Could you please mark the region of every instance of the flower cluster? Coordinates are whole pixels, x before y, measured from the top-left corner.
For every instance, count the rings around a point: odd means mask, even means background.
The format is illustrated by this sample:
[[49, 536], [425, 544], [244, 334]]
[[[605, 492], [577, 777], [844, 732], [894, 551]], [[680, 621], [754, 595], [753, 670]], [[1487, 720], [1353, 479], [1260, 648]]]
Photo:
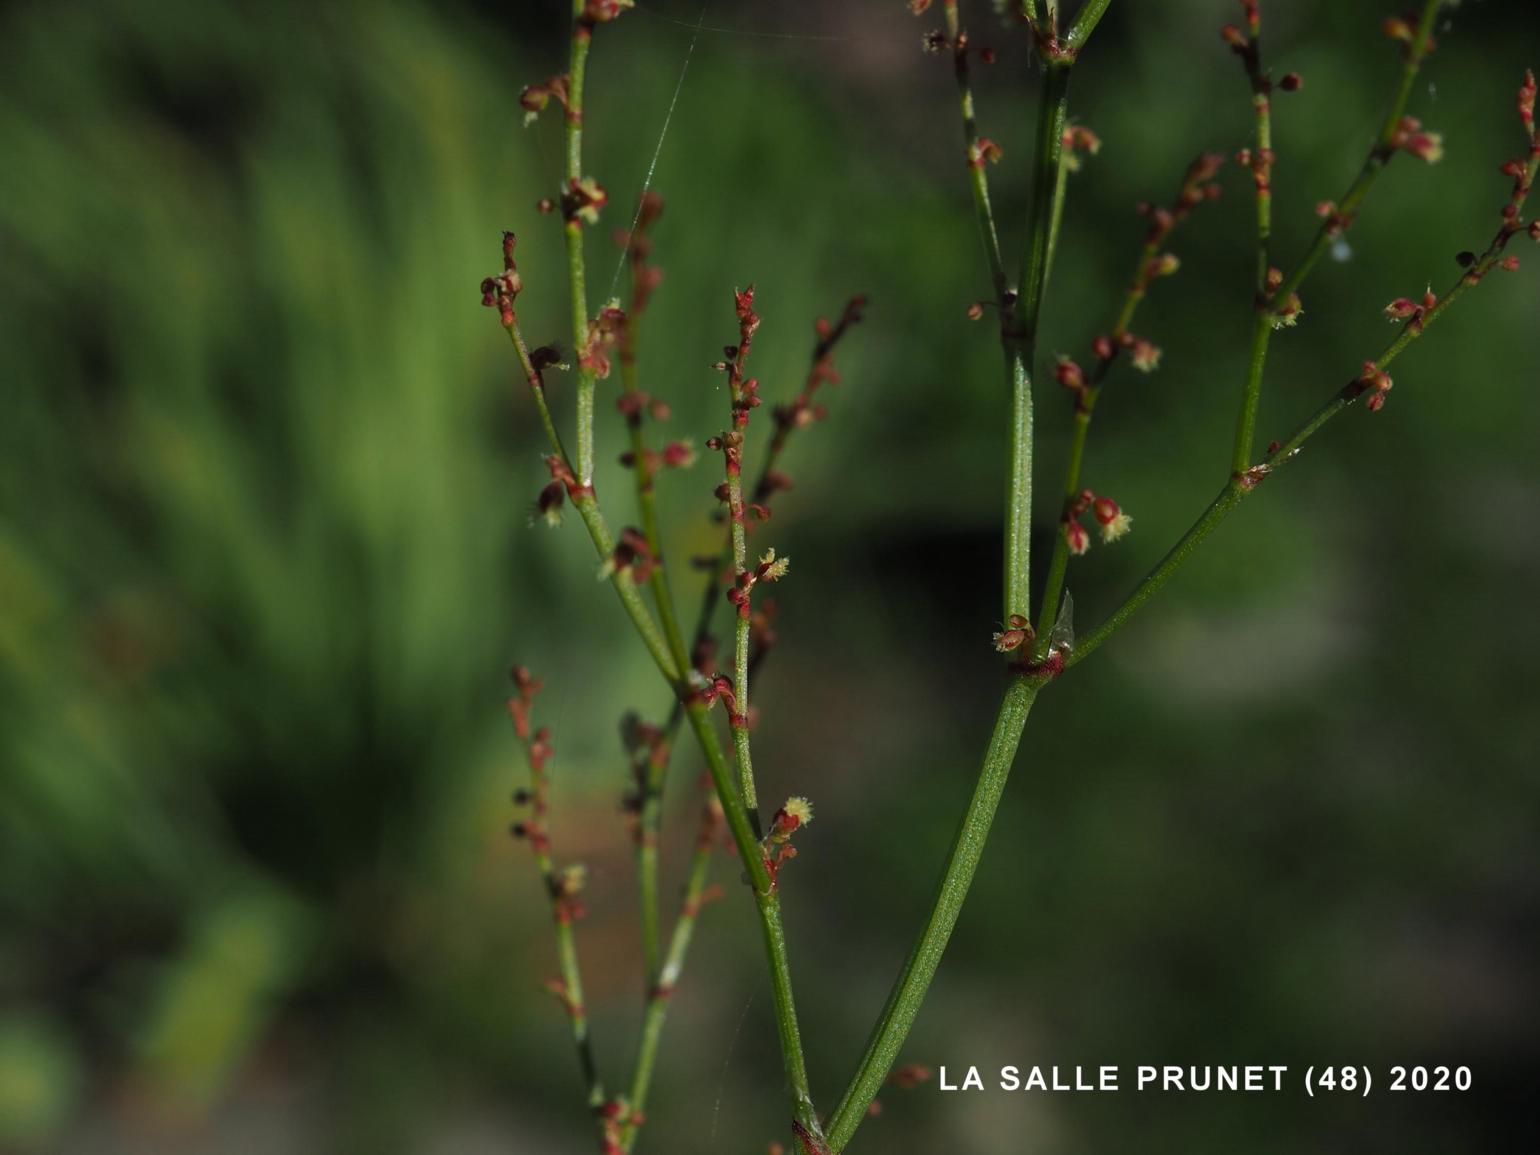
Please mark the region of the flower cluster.
[[805, 797], [795, 796], [788, 799], [773, 815], [770, 827], [762, 844], [764, 863], [769, 874], [772, 890], [777, 886], [779, 869], [783, 864], [796, 856], [797, 852], [791, 841], [794, 833], [812, 822], [813, 808]]
[[771, 547], [761, 557], [757, 565], [745, 568], [735, 579], [733, 586], [726, 592], [726, 598], [734, 607], [739, 618], [751, 620], [751, 590], [760, 582], [774, 582], [783, 578], [789, 571], [790, 558], [778, 557]]
[[1362, 391], [1371, 391], [1366, 403], [1367, 408], [1372, 412], [1377, 412], [1384, 406], [1387, 394], [1393, 386], [1393, 381], [1389, 374], [1375, 361], [1365, 361], [1358, 382]]
[[1387, 147], [1392, 151], [1401, 150], [1430, 164], [1439, 162], [1443, 157], [1443, 139], [1440, 133], [1425, 130], [1417, 117], [1403, 116], [1394, 128]]
[[626, 315], [617, 302], [612, 300], [601, 309], [598, 316], [589, 320], [584, 345], [577, 353], [580, 367], [598, 379], [607, 379], [612, 369], [610, 355], [626, 326]]
[[557, 924], [568, 925], [583, 917], [586, 912], [581, 896], [587, 880], [586, 867], [576, 864], [557, 870], [550, 861], [550, 840], [546, 825], [549, 802], [549, 784], [547, 766], [553, 753], [548, 727], [533, 728], [531, 718], [534, 697], [544, 686], [525, 667], [516, 666], [509, 672], [516, 691], [506, 704], [517, 736], [525, 744], [531, 776], [531, 788], [517, 790], [513, 796], [514, 805], [530, 809], [527, 817], [514, 823], [509, 830], [514, 836], [529, 843], [542, 873]]
[[1061, 154], [1063, 167], [1070, 172], [1079, 171], [1082, 163], [1080, 157], [1081, 153], [1093, 156], [1100, 152], [1102, 145], [1100, 137], [1090, 128], [1081, 124], [1069, 124], [1063, 131], [1061, 141]]
[[554, 98], [570, 116], [569, 93], [570, 77], [564, 73], [550, 77], [544, 81], [526, 86], [522, 89], [519, 98], [520, 105], [525, 111], [524, 122], [526, 126], [532, 123]]
[[594, 225], [598, 224], [600, 211], [608, 202], [608, 193], [593, 177], [569, 178], [561, 198], [562, 218], [570, 223]]
[[637, 585], [646, 584], [658, 562], [644, 533], [637, 528], [628, 526], [622, 529], [613, 550], [600, 567], [600, 578], [608, 578], [617, 573], [628, 573]]
[[502, 327], [511, 329], [515, 322], [514, 301], [523, 286], [513, 255], [517, 237], [513, 232], [505, 231], [502, 235], [503, 261], [504, 265], [502, 273], [482, 279], [480, 287], [483, 307], [498, 308]]
[[1081, 520], [1088, 512], [1097, 525], [1103, 542], [1109, 544], [1126, 535], [1131, 530], [1132, 520], [1112, 498], [1096, 494], [1089, 489], [1084, 489], [1067, 507], [1062, 517], [1063, 531], [1071, 553], [1077, 556], [1087, 553], [1091, 544], [1090, 534]]
[[1404, 297], [1396, 298], [1382, 310], [1386, 318], [1393, 323], [1406, 322], [1414, 332], [1420, 332], [1428, 312], [1436, 307], [1438, 300], [1437, 296], [1429, 287], [1419, 301]]
[[554, 529], [561, 524], [563, 501], [569, 497], [575, 501], [584, 495], [592, 492], [591, 487], [582, 486], [564, 458], [555, 454], [544, 457], [552, 478], [540, 491], [531, 514], [531, 520], [538, 518]]
[[[1386, 36], [1404, 44], [1409, 54], [1415, 45], [1418, 16], [1415, 11], [1410, 11], [1397, 16], [1388, 17], [1383, 21], [1382, 28]], [[1428, 36], [1423, 54], [1431, 53], [1436, 46], [1433, 37]]]
[[1282, 270], [1272, 266], [1268, 271], [1265, 282], [1266, 299], [1271, 311], [1273, 328], [1278, 329], [1295, 326], [1304, 314], [1301, 299], [1297, 291], [1291, 291], [1283, 301], [1278, 301], [1277, 296], [1283, 284], [1284, 276]]
[[596, 24], [610, 22], [618, 18], [625, 11], [634, 7], [634, 0], [585, 0], [579, 19], [581, 25], [591, 27]]

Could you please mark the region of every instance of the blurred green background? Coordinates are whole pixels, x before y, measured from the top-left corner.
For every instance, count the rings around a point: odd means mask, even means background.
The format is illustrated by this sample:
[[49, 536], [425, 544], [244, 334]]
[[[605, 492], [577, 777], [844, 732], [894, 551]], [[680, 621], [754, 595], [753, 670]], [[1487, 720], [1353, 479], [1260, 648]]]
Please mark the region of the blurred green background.
[[[564, 1022], [540, 982], [555, 969], [544, 899], [525, 851], [505, 834], [523, 768], [500, 705], [511, 659], [537, 668], [556, 742], [556, 852], [591, 865], [591, 917], [580, 927], [601, 1064], [620, 1083], [640, 1016], [639, 960], [616, 719], [667, 705], [573, 521], [554, 534], [524, 523], [543, 476], [538, 428], [503, 336], [474, 289], [497, 265], [499, 229], [519, 230], [525, 328], [536, 341], [565, 333], [559, 228], [532, 206], [555, 187], [562, 146], [555, 116], [521, 131], [518, 88], [562, 69], [564, 4], [322, 4], [12, 3], [0, 21], [0, 903], [0, 1150], [64, 1152], [579, 1152], [592, 1147]], [[906, 1055], [928, 1064], [1468, 1063], [1472, 1093], [1356, 1098], [890, 1094], [856, 1147], [901, 1152], [1520, 1151], [1532, 1144], [1540, 923], [1534, 591], [1540, 578], [1536, 279], [1529, 267], [1488, 284], [1401, 363], [1384, 413], [1351, 412], [1215, 539], [1123, 636], [1041, 700], [972, 898]], [[817, 316], [866, 291], [870, 317], [847, 341], [829, 421], [796, 440], [769, 541], [796, 561], [780, 596], [782, 642], [758, 683], [761, 795], [808, 792], [819, 809], [784, 891], [815, 1089], [832, 1104], [913, 933], [993, 716], [1002, 404], [993, 329], [964, 315], [987, 287], [961, 165], [951, 77], [901, 3], [712, 3], [658, 162], [660, 290], [643, 337], [643, 386], [674, 404], [669, 432], [703, 439], [722, 426], [726, 402], [707, 364], [733, 332], [730, 288], [756, 281], [763, 324], [753, 358], [767, 398], [799, 384]], [[1374, 192], [1345, 262], [1327, 263], [1306, 290], [1304, 324], [1275, 341], [1262, 433], [1281, 433], [1387, 341], [1383, 303], [1451, 280], [1456, 250], [1485, 245], [1508, 187], [1496, 167], [1519, 147], [1512, 92], [1540, 45], [1534, 6], [1494, 0], [1455, 10], [1412, 106], [1447, 142], [1441, 166], [1399, 161]], [[1226, 196], [1177, 235], [1183, 270], [1156, 290], [1135, 326], [1166, 349], [1157, 375], [1116, 372], [1100, 408], [1085, 479], [1134, 514], [1133, 536], [1076, 562], [1070, 578], [1082, 626], [1106, 611], [1206, 502], [1224, 475], [1250, 312], [1247, 186], [1231, 166]], [[1142, 232], [1134, 202], [1169, 198], [1190, 156], [1247, 142], [1245, 82], [1214, 30], [1236, 14], [1225, 0], [1115, 4], [1074, 83], [1073, 110], [1106, 144], [1074, 182], [1047, 320], [1049, 349], [1079, 354], [1112, 319]], [[783, 1125], [771, 1006], [747, 902], [710, 906], [672, 1013], [643, 1151], [760, 1151]], [[1296, 255], [1359, 163], [1399, 66], [1377, 2], [1268, 4], [1267, 55], [1306, 86], [1278, 103], [1278, 251]], [[590, 73], [590, 166], [616, 202], [590, 240], [590, 293], [599, 298], [691, 42], [692, 0], [647, 0], [598, 36]], [[1005, 147], [994, 185], [1010, 252], [1019, 247], [1033, 89], [1021, 37], [975, 4], [967, 22], [1002, 58], [980, 78], [982, 129]], [[712, 462], [661, 482], [675, 558], [711, 547]], [[1053, 388], [1039, 393], [1042, 525], [1052, 526], [1069, 408]], [[665, 860], [671, 894], [692, 826], [694, 761], [682, 753]], [[628, 521], [618, 419], [603, 398], [601, 494]]]

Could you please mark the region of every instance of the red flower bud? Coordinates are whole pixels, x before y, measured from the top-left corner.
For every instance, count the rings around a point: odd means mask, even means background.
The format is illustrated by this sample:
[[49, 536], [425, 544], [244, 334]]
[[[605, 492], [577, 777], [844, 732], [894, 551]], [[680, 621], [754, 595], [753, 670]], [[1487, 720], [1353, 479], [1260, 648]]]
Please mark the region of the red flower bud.
[[1087, 384], [1082, 370], [1073, 360], [1060, 356], [1055, 371], [1055, 375], [1059, 384], [1068, 389], [1075, 391], [1083, 390]]

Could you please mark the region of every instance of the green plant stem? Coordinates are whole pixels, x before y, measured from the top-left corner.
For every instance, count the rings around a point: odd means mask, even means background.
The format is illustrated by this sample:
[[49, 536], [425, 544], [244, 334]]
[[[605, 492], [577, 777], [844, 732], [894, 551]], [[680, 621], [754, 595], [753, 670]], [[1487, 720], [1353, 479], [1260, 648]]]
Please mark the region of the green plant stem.
[[[530, 844], [542, 886], [550, 902], [561, 986], [559, 994], [565, 1006], [590, 1108], [595, 1110], [605, 1102], [605, 1093], [593, 1050], [586, 1011], [584, 990], [571, 916], [563, 907], [561, 900], [561, 882], [546, 842], [532, 835]], [[535, 758], [532, 740], [521, 737], [529, 762], [537, 820], [543, 820], [548, 806], [548, 780], [546, 772]]]
[[795, 1118], [814, 1135], [822, 1134], [811, 1093], [792, 991], [789, 959], [780, 917], [779, 896], [770, 878], [761, 849], [704, 706], [694, 698], [685, 707], [686, 716], [702, 748], [731, 833], [754, 894], [772, 981], [775, 1011], [788, 1092]]
[[1111, 0], [1086, 0], [1072, 22], [1064, 37], [1066, 44], [1073, 50], [1078, 52], [1085, 44], [1110, 5]]
[[1252, 89], [1256, 131], [1253, 166], [1255, 185], [1256, 239], [1256, 270], [1253, 306], [1255, 313], [1247, 372], [1232, 450], [1231, 473], [1239, 474], [1250, 465], [1268, 348], [1274, 325], [1275, 300], [1288, 301], [1288, 296], [1275, 297], [1269, 293], [1272, 190], [1272, 153], [1271, 84], [1261, 67], [1259, 43], [1254, 33], [1246, 64]]
[[945, 24], [948, 37], [954, 48], [954, 73], [958, 89], [965, 145], [965, 159], [970, 177], [970, 186], [977, 219], [993, 286], [997, 308], [1003, 308], [1008, 286], [1008, 279], [992, 209], [985, 160], [979, 152], [979, 138], [969, 65], [968, 44], [961, 30], [959, 8], [955, 2], [944, 5]]
[[[569, 214], [564, 224], [571, 303], [574, 354], [578, 359], [576, 391], [576, 455], [573, 468], [583, 487], [592, 487], [594, 468], [595, 370], [583, 364], [583, 352], [587, 346], [590, 315], [587, 302], [583, 225], [578, 217]], [[582, 21], [583, 3], [577, 0], [574, 4], [565, 128], [567, 194], [583, 179], [582, 164], [583, 102], [587, 59], [593, 30]]]
[[1002, 334], [1011, 399], [1008, 438], [1004, 550], [1005, 554], [1004, 621], [1017, 617], [1030, 620], [1030, 550], [1032, 511], [1033, 429], [1032, 385], [1035, 369], [1038, 330], [1049, 269], [1049, 252], [1055, 187], [1062, 158], [1062, 141], [1067, 109], [1070, 63], [1066, 60], [1045, 60], [1036, 138], [1033, 188], [1022, 286], [1013, 315], [1002, 317]]
[[854, 1075], [830, 1122], [827, 1138], [832, 1152], [840, 1152], [849, 1142], [882, 1085], [918, 1013], [964, 903], [1004, 789], [1029, 712], [1040, 688], [1031, 678], [1014, 677], [1005, 692], [970, 801], [959, 824], [926, 920], [890, 993]]
[[[751, 811], [759, 808], [752, 766], [748, 722], [749, 704], [749, 649], [750, 619], [749, 606], [746, 601], [734, 607], [735, 636], [734, 655], [734, 702], [730, 724], [740, 785], [746, 805]], [[729, 498], [730, 537], [734, 572], [743, 595], [747, 597], [750, 589], [741, 582], [747, 573], [747, 548], [744, 501], [741, 474], [741, 442], [737, 449], [728, 449], [727, 483]]]
[[1056, 254], [1061, 225], [1069, 171], [1065, 158], [1061, 155], [1056, 174], [1052, 202], [1052, 210], [1048, 236], [1048, 244], [1044, 274], [1045, 282], [1050, 278]]

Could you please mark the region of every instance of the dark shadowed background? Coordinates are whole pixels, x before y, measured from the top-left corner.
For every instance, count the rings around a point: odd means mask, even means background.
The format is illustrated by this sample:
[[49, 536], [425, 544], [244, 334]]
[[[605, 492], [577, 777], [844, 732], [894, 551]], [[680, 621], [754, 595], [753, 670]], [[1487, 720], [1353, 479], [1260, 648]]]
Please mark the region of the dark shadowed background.
[[[559, 226], [533, 209], [560, 171], [558, 118], [521, 130], [518, 89], [563, 68], [564, 5], [106, 3], [11, 3], [0, 21], [0, 1150], [45, 1152], [576, 1152], [592, 1149], [564, 1020], [540, 982], [555, 970], [547, 910], [526, 850], [505, 833], [525, 772], [501, 705], [510, 660], [543, 674], [542, 716], [555, 730], [555, 848], [591, 865], [590, 917], [580, 928], [601, 1063], [618, 1083], [640, 1019], [639, 956], [616, 721], [628, 707], [659, 717], [667, 698], [596, 569], [582, 526], [526, 527], [543, 474], [539, 429], [497, 320], [476, 301], [505, 227], [520, 231], [523, 324], [536, 341], [566, 332]], [[1124, 1063], [1469, 1064], [1475, 1090], [1441, 1095], [1047, 1096], [890, 1092], [854, 1149], [898, 1152], [1517, 1151], [1532, 1141], [1540, 922], [1536, 708], [1537, 265], [1526, 242], [1519, 275], [1497, 275], [1400, 361], [1385, 411], [1347, 414], [1239, 515], [1119, 638], [1040, 700], [968, 909], [905, 1056], [934, 1066]], [[995, 657], [1004, 406], [993, 327], [964, 313], [988, 289], [962, 167], [951, 75], [900, 2], [711, 3], [656, 168], [662, 284], [643, 335], [643, 387], [674, 404], [669, 431], [702, 440], [721, 427], [727, 402], [708, 364], [733, 334], [730, 289], [759, 285], [755, 370], [769, 399], [797, 387], [818, 315], [865, 291], [870, 315], [844, 346], [829, 420], [796, 440], [786, 462], [797, 482], [762, 535], [796, 562], [779, 595], [781, 643], [757, 683], [761, 796], [809, 793], [819, 811], [783, 886], [799, 995], [819, 1101], [834, 1102], [915, 929], [987, 734], [1002, 675]], [[1447, 138], [1443, 164], [1396, 161], [1343, 252], [1306, 286], [1304, 323], [1274, 341], [1261, 438], [1283, 433], [1388, 340], [1384, 303], [1452, 280], [1457, 250], [1485, 246], [1509, 185], [1496, 168], [1520, 146], [1512, 94], [1540, 45], [1532, 4], [1467, 0], [1442, 28], [1412, 109]], [[1182, 272], [1157, 287], [1136, 325], [1166, 350], [1156, 375], [1116, 370], [1098, 411], [1085, 480], [1133, 513], [1135, 533], [1076, 562], [1069, 576], [1082, 628], [1100, 617], [1194, 517], [1224, 478], [1251, 311], [1247, 178], [1228, 165], [1225, 196], [1177, 235]], [[1074, 179], [1047, 318], [1047, 350], [1078, 354], [1112, 321], [1142, 233], [1135, 202], [1169, 198], [1191, 156], [1248, 142], [1247, 90], [1215, 28], [1237, 14], [1229, 0], [1119, 1], [1076, 72], [1071, 108], [1106, 144]], [[706, 915], [673, 1009], [643, 1152], [762, 1152], [784, 1118], [771, 1007], [750, 907], [732, 884]], [[1306, 83], [1277, 104], [1277, 246], [1292, 258], [1358, 167], [1399, 68], [1378, 27], [1395, 0], [1271, 2], [1268, 58]], [[590, 294], [598, 302], [691, 43], [694, 0], [644, 0], [597, 37], [590, 70], [588, 167], [615, 199], [590, 241]], [[981, 126], [1006, 152], [993, 177], [1008, 251], [1020, 248], [1034, 86], [1019, 31], [973, 4], [967, 22], [1001, 57], [981, 78]], [[711, 548], [716, 461], [662, 480], [672, 557]], [[1042, 526], [1052, 526], [1070, 407], [1052, 384], [1039, 391]], [[670, 896], [691, 833], [696, 759], [678, 758], [665, 861]], [[601, 385], [601, 494], [629, 521], [620, 425]]]

